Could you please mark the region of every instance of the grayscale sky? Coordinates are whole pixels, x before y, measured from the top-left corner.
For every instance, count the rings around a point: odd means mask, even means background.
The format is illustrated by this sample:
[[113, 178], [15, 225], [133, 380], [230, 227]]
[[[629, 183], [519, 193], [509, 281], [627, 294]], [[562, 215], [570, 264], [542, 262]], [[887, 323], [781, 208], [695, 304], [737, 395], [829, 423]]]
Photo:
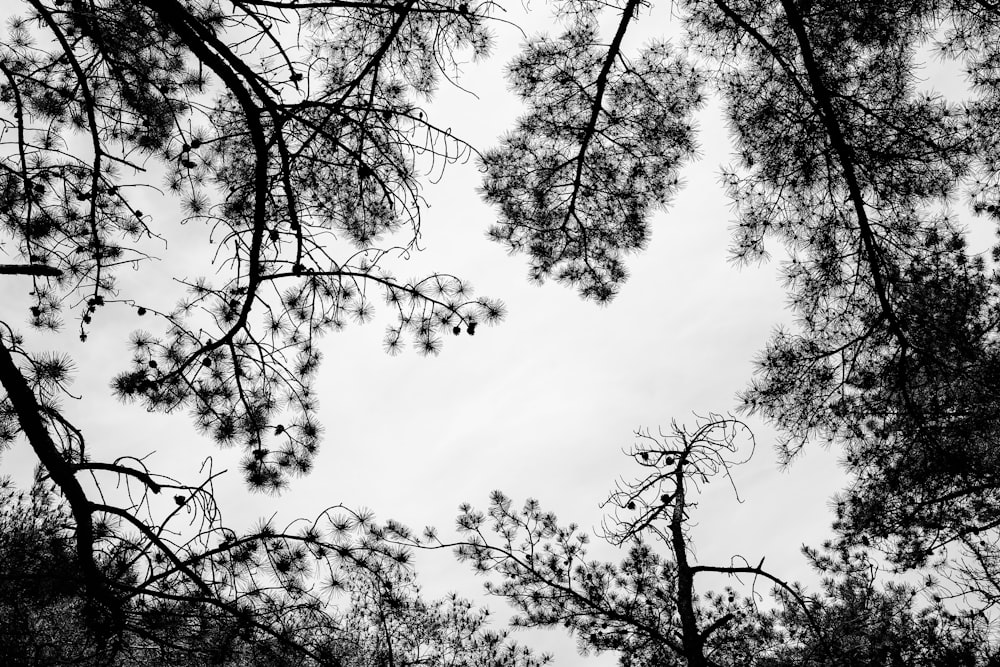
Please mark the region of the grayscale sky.
[[[480, 294], [504, 299], [509, 315], [499, 326], [479, 328], [475, 336], [448, 337], [439, 356], [424, 358], [411, 349], [394, 358], [382, 352], [384, 316], [325, 338], [318, 384], [325, 438], [313, 472], [279, 497], [247, 494], [237, 471], [240, 452], [220, 449], [195, 432], [186, 415], [147, 414], [141, 407], [115, 404], [106, 389], [113, 373], [126, 367], [130, 357], [123, 344], [130, 329], [142, 324], [128, 308], [99, 313], [89, 343], [76, 341], [72, 323], [64, 335], [38, 334], [27, 328], [26, 280], [6, 278], [0, 283], [0, 317], [27, 335], [31, 349], [64, 349], [78, 360], [78, 377], [71, 390], [84, 398], [64, 406], [101, 456], [152, 454], [148, 464], [192, 481], [204, 457], [212, 456], [214, 468], [234, 470], [216, 487], [224, 514], [234, 526], [248, 526], [258, 517], [276, 514], [279, 520], [312, 515], [335, 503], [372, 509], [380, 519], [394, 518], [414, 528], [436, 524], [443, 538], [451, 536], [458, 505], [466, 501], [485, 508], [490, 490], [502, 489], [518, 503], [531, 496], [565, 521], [593, 529], [601, 524], [600, 504], [619, 476], [632, 474], [623, 452], [636, 428], [668, 428], [672, 419], [693, 424], [694, 415], [735, 410], [735, 395], [751, 377], [753, 359], [775, 327], [790, 320], [777, 274], [781, 251], [765, 266], [736, 267], [728, 260], [729, 228], [734, 214], [719, 183], [720, 166], [732, 159], [721, 107], [711, 101], [700, 116], [701, 159], [684, 169], [685, 188], [667, 212], [656, 213], [650, 248], [628, 262], [631, 278], [610, 306], [582, 302], [572, 290], [555, 284], [528, 285], [526, 261], [484, 238], [494, 214], [475, 193], [479, 178], [474, 162], [450, 166], [438, 184], [428, 186], [421, 245], [427, 250], [394, 267], [400, 278], [441, 270], [469, 280]], [[787, 471], [777, 468], [772, 429], [751, 418], [758, 445], [754, 459], [733, 473], [743, 504], [720, 481], [706, 488], [696, 515], [695, 554], [700, 562], [726, 564], [735, 553], [765, 564], [784, 579], [810, 579], [799, 546], [819, 543], [830, 531], [829, 497], [842, 482], [834, 454], [815, 445]], [[429, 115], [478, 147], [487, 148], [515, 117], [519, 107], [501, 80], [502, 66], [521, 37], [514, 30], [498, 26], [499, 52], [489, 63], [468, 66], [461, 83], [479, 95], [479, 100], [444, 83]], [[176, 209], [150, 191], [146, 207], [171, 241], [163, 259], [122, 280], [137, 280], [166, 309], [183, 294], [168, 278], [212, 273], [200, 244], [206, 232], [197, 222], [180, 228]], [[429, 597], [455, 590], [478, 597], [481, 581], [446, 552], [419, 557], [418, 574]], [[519, 635], [531, 644], [557, 651], [556, 667], [582, 663], [562, 630]], [[2, 470], [23, 480], [34, 460], [23, 447], [3, 455]], [[172, 262], [183, 246], [192, 249], [182, 271]], [[596, 542], [592, 555], [615, 559], [615, 551]], [[667, 26], [660, 16], [647, 20], [650, 35]], [[503, 602], [492, 601], [496, 622], [507, 617]], [[547, 22], [547, 8], [536, 2], [537, 25]], [[585, 664], [612, 665], [612, 655]]]

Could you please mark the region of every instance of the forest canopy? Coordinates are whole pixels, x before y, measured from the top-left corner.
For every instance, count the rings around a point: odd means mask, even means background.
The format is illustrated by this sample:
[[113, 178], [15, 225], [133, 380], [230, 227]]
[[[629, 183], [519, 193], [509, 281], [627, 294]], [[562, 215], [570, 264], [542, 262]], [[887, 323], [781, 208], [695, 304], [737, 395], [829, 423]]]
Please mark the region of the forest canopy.
[[[545, 659], [482, 627], [484, 618], [462, 599], [424, 602], [409, 570], [410, 549], [457, 546], [459, 557], [506, 578], [496, 588], [538, 626], [563, 622], [589, 648], [620, 651], [623, 663], [756, 664], [986, 664], [996, 653], [988, 627], [1000, 594], [1000, 456], [996, 384], [1000, 375], [998, 250], [971, 248], [969, 229], [1000, 221], [1000, 8], [981, 0], [894, 2], [683, 0], [669, 6], [677, 38], [633, 47], [629, 35], [653, 16], [650, 2], [559, 1], [549, 32], [525, 38], [507, 68], [507, 82], [524, 111], [493, 147], [473, 146], [434, 119], [432, 100], [442, 86], [461, 85], [462, 63], [492, 57], [499, 30], [513, 30], [493, 1], [28, 0], [13, 4], [0, 45], [0, 417], [0, 447], [26, 443], [37, 459], [40, 474], [30, 502], [4, 495], [4, 550], [39, 554], [38, 617], [65, 609], [65, 636], [87, 636], [74, 660], [114, 661], [141, 647], [195, 663], [222, 636], [239, 660], [310, 660], [317, 664], [393, 664], [454, 657], [531, 665]], [[489, 513], [507, 547], [491, 546], [471, 505], [459, 519], [466, 541], [423, 538], [350, 507], [317, 510], [316, 518], [235, 531], [222, 522], [209, 465], [194, 482], [172, 479], [141, 457], [109, 458], [62, 409], [76, 362], [56, 349], [63, 336], [128, 350], [109, 387], [116, 399], [157, 413], [187, 412], [209, 441], [236, 449], [248, 489], [278, 493], [312, 468], [322, 433], [314, 381], [322, 367], [321, 337], [351, 324], [386, 318], [384, 349], [436, 355], [450, 336], [471, 336], [504, 318], [503, 301], [475, 295], [466, 278], [443, 272], [398, 279], [401, 259], [419, 250], [422, 224], [432, 225], [423, 190], [453, 163], [472, 159], [482, 171], [481, 194], [497, 214], [487, 236], [527, 262], [532, 280], [560, 282], [601, 304], [627, 289], [628, 257], [647, 246], [654, 214], [668, 206], [697, 152], [696, 114], [710, 98], [724, 107], [735, 159], [722, 178], [733, 207], [732, 256], [757, 263], [776, 251], [795, 322], [776, 332], [759, 356], [738, 408], [779, 428], [784, 462], [820, 442], [840, 450], [849, 482], [837, 499], [831, 543], [810, 558], [829, 577], [815, 597], [750, 563], [725, 573], [772, 577], [777, 612], [727, 596], [697, 601], [692, 575], [712, 568], [687, 562], [690, 480], [727, 473], [740, 420], [716, 415], [629, 454], [663, 495], [619, 488], [617, 510], [647, 512], [643, 521], [619, 517], [609, 537], [629, 553], [622, 565], [573, 565], [575, 533], [530, 503], [522, 515], [499, 493]], [[928, 567], [949, 582], [962, 610], [913, 606], [914, 589], [864, 578], [883, 567], [905, 572]], [[209, 229], [212, 263], [203, 277], [189, 278], [184, 255], [163, 242], [181, 222]], [[142, 280], [122, 280], [125, 269], [144, 275], [161, 262], [187, 293], [173, 310], [155, 306]], [[948, 99], [920, 81], [928, 57], [965, 76], [960, 97]], [[145, 318], [126, 341], [102, 336], [109, 311]], [[527, 541], [571, 562], [525, 562], [513, 537], [530, 524]], [[656, 574], [673, 584], [652, 600], [642, 588]], [[160, 188], [176, 212], [141, 207]], [[857, 620], [857, 646], [831, 640]], [[337, 595], [351, 599], [352, 616], [330, 611]], [[28, 298], [28, 312], [5, 307]], [[0, 620], [28, 618], [5, 609]]]

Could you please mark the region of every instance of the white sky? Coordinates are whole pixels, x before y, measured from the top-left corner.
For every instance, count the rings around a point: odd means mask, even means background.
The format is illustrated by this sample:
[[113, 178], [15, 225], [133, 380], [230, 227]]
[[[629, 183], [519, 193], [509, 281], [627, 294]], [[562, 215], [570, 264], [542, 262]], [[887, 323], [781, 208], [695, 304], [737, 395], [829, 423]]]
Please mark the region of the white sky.
[[[775, 326], [789, 319], [775, 264], [740, 269], [728, 263], [729, 227], [733, 216], [718, 180], [719, 166], [731, 158], [719, 107], [711, 103], [700, 117], [701, 160], [684, 170], [686, 186], [667, 214], [656, 214], [649, 250], [629, 261], [631, 277], [618, 298], [606, 308], [580, 301], [574, 291], [551, 283], [541, 288], [527, 284], [525, 258], [507, 256], [503, 248], [486, 240], [485, 231], [495, 216], [474, 191], [479, 179], [473, 165], [455, 165], [425, 193], [432, 206], [424, 216], [423, 253], [394, 270], [402, 278], [439, 270], [470, 280], [479, 294], [503, 298], [510, 313], [504, 323], [469, 336], [447, 337], [440, 357], [422, 358], [412, 351], [391, 358], [381, 350], [385, 318], [327, 337], [317, 386], [326, 436], [312, 475], [296, 481], [282, 497], [247, 496], [236, 470], [240, 452], [221, 450], [195, 433], [186, 415], [149, 415], [140, 408], [119, 406], [108, 397], [107, 383], [114, 371], [126, 367], [130, 356], [123, 345], [130, 327], [140, 324], [126, 308], [99, 311], [89, 343], [80, 345], [70, 325], [62, 336], [31, 333], [26, 326], [25, 278], [5, 278], [0, 284], [0, 317], [28, 335], [31, 349], [65, 349], [78, 360], [79, 374], [73, 388], [84, 400], [66, 402], [67, 410], [86, 435], [95, 456], [156, 453], [149, 463], [195, 480], [202, 457], [212, 455], [217, 468], [235, 469], [219, 490], [220, 503], [231, 524], [249, 526], [257, 517], [277, 512], [280, 519], [314, 515], [333, 503], [372, 508], [380, 519], [395, 518], [415, 528], [433, 523], [448, 538], [461, 501], [485, 508], [491, 489], [502, 489], [519, 503], [531, 495], [561, 518], [590, 528], [600, 525], [602, 501], [618, 476], [632, 473], [622, 452], [638, 427], [668, 427], [671, 419], [693, 424], [693, 412], [728, 411], [751, 375], [753, 359]], [[772, 430], [750, 420], [759, 442], [755, 460], [733, 473], [745, 503], [739, 506], [722, 483], [711, 486], [701, 501], [695, 547], [699, 561], [723, 564], [737, 552], [756, 562], [763, 556], [775, 573], [789, 580], [810, 577], [798, 548], [826, 538], [831, 519], [826, 502], [842, 481], [834, 456], [815, 446], [787, 472], [777, 470]], [[480, 94], [479, 101], [453, 89], [442, 90], [430, 117], [483, 149], [512, 121], [518, 107], [498, 77], [510, 45], [485, 65], [469, 69], [463, 84]], [[420, 556], [418, 572], [429, 598], [454, 589], [477, 596], [479, 581], [445, 552]], [[521, 636], [531, 644], [557, 651], [557, 667], [581, 662], [562, 630]], [[151, 201], [147, 208], [174, 240], [200, 235], [197, 224], [179, 229], [170, 206]], [[181, 240], [175, 240], [161, 262], [142, 269], [141, 280], [175, 274]], [[23, 447], [3, 456], [3, 469], [20, 476], [34, 461]], [[164, 288], [155, 295], [166, 307], [181, 295]], [[593, 554], [615, 559], [612, 550], [595, 544]], [[612, 655], [585, 664], [612, 665]], [[501, 603], [492, 602], [499, 618], [506, 618]]]

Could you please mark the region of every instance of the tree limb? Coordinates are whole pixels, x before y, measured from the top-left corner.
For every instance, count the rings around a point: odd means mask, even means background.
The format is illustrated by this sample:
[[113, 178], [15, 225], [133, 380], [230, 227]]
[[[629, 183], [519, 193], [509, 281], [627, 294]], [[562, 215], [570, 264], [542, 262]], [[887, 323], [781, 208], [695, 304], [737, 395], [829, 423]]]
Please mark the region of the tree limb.
[[109, 589], [104, 574], [100, 571], [94, 556], [95, 537], [91, 503], [81, 485], [75, 476], [73, 464], [64, 457], [49, 433], [41, 416], [43, 411], [28, 383], [14, 361], [6, 342], [0, 337], [0, 383], [7, 392], [7, 397], [17, 416], [21, 429], [42, 465], [52, 480], [67, 499], [76, 524], [75, 537], [77, 556], [85, 578], [85, 586], [92, 599], [101, 602], [114, 616], [118, 606], [117, 601]]
[[42, 264], [0, 264], [0, 275], [22, 275], [37, 276], [62, 277], [62, 271], [57, 268]]

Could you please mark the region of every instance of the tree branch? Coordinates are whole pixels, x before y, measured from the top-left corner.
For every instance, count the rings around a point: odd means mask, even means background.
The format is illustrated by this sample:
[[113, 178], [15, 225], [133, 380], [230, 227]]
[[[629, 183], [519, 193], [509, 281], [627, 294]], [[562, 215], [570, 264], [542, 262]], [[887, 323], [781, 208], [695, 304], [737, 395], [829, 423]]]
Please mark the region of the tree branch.
[[104, 575], [100, 570], [94, 557], [94, 546], [95, 538], [91, 503], [75, 475], [72, 463], [65, 458], [50, 435], [42, 418], [43, 410], [20, 370], [17, 366], [5, 341], [0, 337], [0, 383], [7, 392], [7, 397], [17, 416], [21, 429], [42, 465], [52, 480], [67, 499], [76, 524], [75, 538], [77, 556], [85, 578], [85, 586], [91, 598], [103, 604], [117, 618], [119, 609], [117, 601], [109, 589]]
[[900, 342], [904, 350], [909, 347], [907, 337], [889, 299], [888, 290], [879, 262], [880, 253], [875, 235], [871, 225], [855, 168], [853, 151], [848, 143], [838, 120], [831, 93], [823, 80], [821, 67], [816, 59], [801, 16], [791, 0], [780, 0], [789, 25], [798, 43], [809, 83], [820, 111], [820, 116], [840, 165], [848, 191], [849, 197], [857, 218], [861, 238], [876, 297], [894, 335]]
[[20, 275], [37, 276], [62, 277], [62, 271], [57, 268], [42, 264], [0, 264], [0, 275]]

